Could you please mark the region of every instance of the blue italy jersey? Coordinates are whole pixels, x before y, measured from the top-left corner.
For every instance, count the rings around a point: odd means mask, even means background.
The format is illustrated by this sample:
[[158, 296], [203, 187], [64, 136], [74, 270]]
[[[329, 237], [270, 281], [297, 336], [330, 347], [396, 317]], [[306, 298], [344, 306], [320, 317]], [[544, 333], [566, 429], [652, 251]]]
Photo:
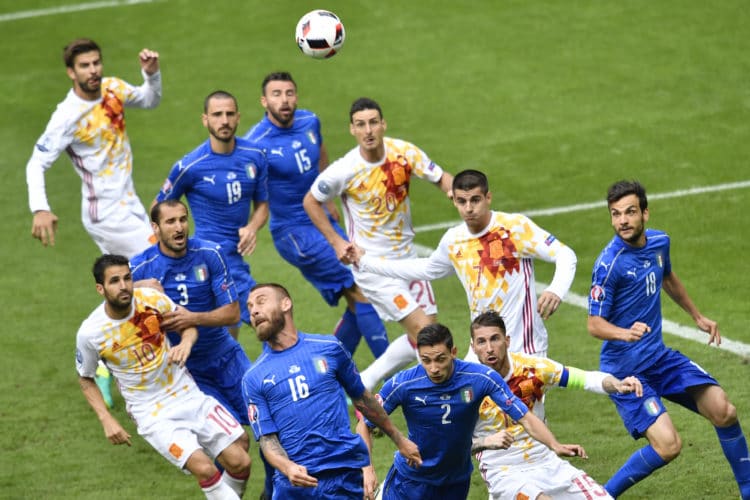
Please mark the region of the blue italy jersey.
[[667, 234], [658, 230], [646, 229], [646, 245], [641, 248], [632, 247], [616, 235], [603, 250], [594, 265], [591, 289], [589, 299], [589, 316], [599, 316], [620, 328], [630, 328], [637, 320], [646, 324], [652, 329], [636, 342], [629, 342], [610, 340], [602, 344], [600, 362], [601, 370], [621, 378], [641, 372], [658, 359], [665, 349], [662, 336], [661, 293], [663, 277], [671, 274], [670, 251], [670, 240]]
[[526, 415], [528, 409], [524, 403], [515, 396], [501, 376], [494, 370], [480, 364], [454, 359], [454, 374], [443, 384], [436, 384], [429, 379], [422, 365], [400, 372], [385, 383], [379, 394], [386, 412], [391, 414], [397, 406], [401, 406], [408, 428], [408, 438], [418, 445], [424, 463], [417, 469], [410, 467], [399, 452], [395, 453], [394, 465], [402, 475], [415, 481], [438, 486], [467, 481], [473, 469], [471, 458], [472, 435], [479, 415], [479, 408], [485, 396], [489, 396], [500, 408], [515, 421]]
[[267, 164], [265, 156], [262, 151], [243, 139], [237, 138], [234, 151], [229, 154], [217, 154], [212, 151], [208, 140], [173, 166], [161, 190], [155, 200], [178, 199], [184, 195], [189, 203], [195, 223], [196, 237], [218, 243], [229, 257], [237, 252], [236, 248], [239, 241], [238, 229], [248, 224], [253, 202], [268, 202], [267, 181]]
[[264, 151], [268, 162], [268, 184], [275, 195], [269, 200], [270, 220], [269, 227], [272, 233], [276, 230], [286, 227], [312, 224], [303, 207], [303, 199], [319, 172], [320, 149], [322, 142], [320, 122], [315, 114], [306, 110], [296, 110], [292, 126], [288, 128], [277, 127], [266, 116], [243, 137], [253, 145]]
[[276, 433], [282, 446], [292, 461], [305, 466], [310, 474], [337, 468], [361, 468], [369, 463], [369, 453], [362, 438], [351, 431], [344, 391], [353, 399], [360, 397], [365, 391], [353, 360], [336, 338], [330, 335], [319, 335], [300, 332], [298, 342], [293, 346], [282, 351], [274, 351], [265, 344], [262, 353], [243, 377], [242, 389], [252, 429], [257, 441], [261, 436]]
[[[216, 244], [195, 238], [188, 238], [187, 253], [183, 258], [173, 258], [163, 254], [156, 243], [132, 259], [130, 264], [134, 281], [155, 277], [162, 285], [165, 293], [177, 304], [193, 312], [206, 312], [231, 303], [237, 300], [237, 293], [223, 254]], [[187, 363], [188, 369], [192, 366], [200, 366], [204, 360], [211, 360], [218, 357], [238, 344], [225, 327], [210, 327], [198, 326], [199, 335]], [[180, 336], [173, 332], [168, 334], [173, 346], [180, 342]]]

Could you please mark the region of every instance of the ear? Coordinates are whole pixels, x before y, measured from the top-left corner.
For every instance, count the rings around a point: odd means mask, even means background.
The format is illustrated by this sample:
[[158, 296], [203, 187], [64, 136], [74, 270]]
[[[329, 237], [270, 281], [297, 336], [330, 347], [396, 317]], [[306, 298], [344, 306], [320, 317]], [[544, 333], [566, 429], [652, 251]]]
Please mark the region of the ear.
[[457, 346], [454, 345], [451, 349], [451, 355], [454, 360], [457, 356]]
[[291, 310], [292, 306], [292, 302], [290, 298], [288, 297], [283, 297], [281, 302], [281, 306], [282, 312], [286, 314], [287, 313]]
[[649, 209], [647, 208], [643, 210], [643, 219], [644, 223], [648, 221], [649, 217]]
[[267, 109], [267, 101], [265, 95], [261, 95], [260, 100], [260, 102], [264, 109]]
[[505, 338], [505, 340], [506, 348], [510, 349], [511, 340], [510, 335], [506, 335]]
[[492, 198], [492, 194], [491, 191], [488, 191], [486, 197], [488, 203], [491, 203]]
[[203, 125], [204, 127], [208, 128], [208, 118], [207, 114], [203, 113], [201, 116]]
[[350, 133], [351, 135], [356, 137], [355, 131], [354, 124], [350, 122]]
[[382, 125], [384, 132], [387, 128], [387, 123], [385, 119], [382, 119]]
[[69, 77], [71, 80], [75, 81], [76, 77], [74, 70], [75, 69], [66, 66], [66, 72]]
[[96, 283], [96, 289], [99, 294], [103, 296], [104, 296], [104, 291], [105, 293], [104, 287], [102, 284]]

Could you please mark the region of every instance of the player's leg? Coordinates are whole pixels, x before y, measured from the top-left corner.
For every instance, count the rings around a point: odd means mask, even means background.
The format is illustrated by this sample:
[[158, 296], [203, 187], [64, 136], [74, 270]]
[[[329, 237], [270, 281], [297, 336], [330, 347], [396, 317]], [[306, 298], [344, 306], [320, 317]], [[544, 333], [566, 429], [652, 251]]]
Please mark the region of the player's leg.
[[645, 434], [649, 444], [633, 453], [629, 458], [605, 485], [605, 489], [615, 499], [627, 489], [643, 479], [659, 468], [664, 466], [678, 456], [681, 450], [681, 440], [668, 414], [664, 411], [659, 415], [654, 423], [646, 429]]
[[222, 476], [224, 482], [231, 487], [236, 494], [241, 497], [244, 493], [250, 475], [251, 465], [251, 461], [248, 453], [249, 445], [249, 437], [245, 431], [242, 436], [229, 446], [222, 451], [217, 457], [218, 461], [224, 469]]
[[389, 341], [386, 329], [384, 324], [374, 307], [369, 302], [355, 283], [353, 285], [345, 289], [343, 293], [347, 301], [347, 313], [353, 311], [353, 315], [357, 332], [363, 337], [367, 343], [374, 358], [377, 358], [383, 354], [389, 345]]
[[384, 353], [373, 362], [361, 375], [366, 388], [371, 390], [382, 380], [416, 360], [416, 336], [423, 327], [436, 321], [437, 308], [434, 302], [434, 295], [428, 281], [406, 282], [402, 280], [387, 278], [370, 273], [355, 272], [355, 278], [359, 287], [377, 311], [380, 317], [385, 320], [398, 321], [407, 333], [408, 338], [400, 337], [390, 344]]
[[[200, 449], [194, 451], [189, 457], [186, 462], [184, 468], [192, 474], [197, 480], [207, 499], [212, 500], [239, 499], [240, 495], [226, 482], [223, 479], [222, 474], [210, 458]], [[248, 476], [249, 474], [249, 465], [248, 467]]]
[[[224, 470], [224, 475], [219, 471], [219, 478], [239, 497], [244, 491], [246, 483], [249, 477], [251, 461], [248, 453], [249, 445], [249, 437], [238, 421], [233, 417], [232, 413], [211, 396], [204, 396], [190, 424], [193, 431], [196, 435], [198, 441], [204, 450], [216, 459]], [[212, 466], [218, 470], [212, 461]], [[216, 479], [214, 474], [211, 479]]]
[[686, 391], [694, 398], [698, 411], [714, 425], [717, 434], [724, 454], [732, 469], [743, 499], [750, 499], [750, 456], [746, 439], [739, 422], [735, 406], [731, 403], [725, 391], [719, 385], [702, 385], [690, 388]]
[[237, 340], [239, 331], [243, 323], [249, 325], [250, 323], [250, 316], [247, 304], [247, 300], [251, 289], [256, 283], [250, 272], [250, 267], [240, 254], [236, 252], [236, 248], [229, 250], [224, 247], [221, 248], [225, 251], [226, 261], [228, 266], [237, 291], [238, 301], [240, 308], [240, 322], [228, 328], [231, 335]]
[[649, 444], [633, 453], [604, 486], [612, 497], [616, 498], [627, 489], [676, 457], [681, 450], [681, 440], [659, 396], [664, 372], [654, 370], [653, 377], [640, 373], [636, 374], [643, 384], [643, 396], [639, 398], [632, 394], [611, 394], [610, 398], [615, 404], [618, 412], [628, 432], [636, 439], [644, 436], [648, 439]]

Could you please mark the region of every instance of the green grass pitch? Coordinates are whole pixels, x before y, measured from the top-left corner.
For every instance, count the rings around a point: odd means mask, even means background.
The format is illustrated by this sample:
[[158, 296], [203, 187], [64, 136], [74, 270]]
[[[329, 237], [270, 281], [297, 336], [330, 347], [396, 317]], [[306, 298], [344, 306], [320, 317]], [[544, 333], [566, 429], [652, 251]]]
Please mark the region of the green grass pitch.
[[[750, 13], [745, 2], [552, 0], [398, 1], [237, 1], [165, 0], [18, 18], [13, 13], [66, 6], [65, 0], [0, 1], [0, 51], [3, 55], [0, 97], [2, 227], [0, 300], [3, 327], [0, 341], [0, 498], [68, 498], [72, 499], [202, 498], [194, 480], [179, 473], [137, 436], [131, 448], [110, 446], [79, 390], [74, 365], [75, 333], [80, 323], [99, 302], [89, 270], [98, 250], [80, 224], [80, 183], [65, 157], [47, 173], [48, 194], [60, 222], [57, 245], [47, 249], [31, 238], [24, 166], [56, 103], [70, 88], [60, 57], [63, 45], [79, 35], [94, 38], [103, 46], [105, 72], [139, 83], [137, 52], [145, 46], [160, 51], [164, 85], [163, 102], [156, 111], [129, 110], [126, 121], [134, 150], [136, 187], [146, 205], [153, 198], [172, 163], [207, 137], [199, 120], [204, 96], [219, 87], [237, 95], [242, 113], [241, 133], [261, 118], [260, 81], [268, 71], [290, 70], [299, 84], [300, 106], [318, 112], [331, 158], [341, 156], [355, 144], [348, 132], [348, 107], [355, 98], [368, 95], [382, 104], [390, 135], [413, 141], [450, 172], [476, 167], [489, 173], [495, 209], [521, 212], [601, 201], [608, 185], [619, 178], [639, 178], [652, 194], [748, 181], [750, 156]], [[673, 238], [673, 265], [703, 313], [717, 320], [725, 337], [750, 344], [747, 266], [742, 249], [750, 228], [745, 214], [750, 194], [748, 186], [652, 201], [650, 227], [667, 230]], [[683, 441], [681, 457], [629, 491], [623, 498], [737, 499], [737, 487], [708, 421], [668, 404]], [[548, 423], [561, 441], [582, 443], [591, 458], [573, 461], [603, 483], [642, 442], [630, 440], [609, 400], [592, 394], [557, 391], [548, 395]], [[282, 282], [293, 291], [297, 324], [306, 331], [330, 333], [342, 310], [328, 308], [309, 284], [277, 255], [265, 230], [250, 261], [257, 280]], [[611, 235], [606, 209], [598, 208], [533, 218], [576, 251], [580, 263], [572, 292], [587, 295], [593, 261]], [[750, 367], [742, 356], [669, 336], [665, 340], [707, 368], [724, 386], [750, 431]], [[552, 358], [583, 368], [596, 368], [600, 343], [586, 333], [586, 311], [566, 303], [549, 322]], [[294, 45], [293, 34], [298, 17], [315, 7], [334, 10], [345, 23], [347, 39], [342, 52], [329, 61], [306, 59]], [[468, 314], [463, 291], [455, 277], [434, 283], [442, 321], [454, 331], [465, 354]], [[411, 194], [416, 226], [457, 220], [455, 209], [433, 188], [415, 180]], [[377, 439], [374, 461], [381, 481], [391, 463], [393, 448], [387, 439]], [[263, 475], [253, 442], [254, 470], [246, 498], [258, 498]], [[252, 330], [244, 326], [240, 339], [253, 360], [260, 350]], [[664, 317], [692, 327], [688, 316], [667, 300]], [[434, 247], [443, 231], [418, 233], [418, 243]], [[480, 477], [475, 473], [470, 499], [487, 498]], [[118, 395], [116, 417], [135, 434]], [[537, 264], [538, 280], [550, 280], [551, 265]], [[372, 359], [362, 345], [355, 358], [362, 368]], [[401, 333], [397, 325], [388, 326], [392, 338]]]

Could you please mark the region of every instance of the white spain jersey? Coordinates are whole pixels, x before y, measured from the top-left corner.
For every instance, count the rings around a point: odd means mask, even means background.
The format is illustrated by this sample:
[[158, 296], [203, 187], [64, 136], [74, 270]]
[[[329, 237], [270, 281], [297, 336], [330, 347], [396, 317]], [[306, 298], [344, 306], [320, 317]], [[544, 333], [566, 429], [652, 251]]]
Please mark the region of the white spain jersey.
[[[530, 437], [523, 426], [514, 421], [506, 414], [489, 398], [485, 398], [480, 407], [480, 415], [474, 430], [474, 438], [484, 438], [503, 430], [510, 432], [515, 440], [507, 450], [487, 450], [477, 453], [477, 458], [480, 462], [480, 470], [490, 470], [506, 466], [515, 466], [535, 463], [547, 458], [551, 454], [557, 456], [543, 444]], [[543, 420], [542, 398], [548, 387], [559, 385], [564, 366], [549, 359], [508, 352], [511, 365], [510, 373], [504, 378], [515, 395], [520, 399], [539, 417]]]
[[488, 226], [477, 234], [471, 233], [465, 223], [449, 229], [442, 238], [437, 249], [427, 258], [399, 261], [375, 258], [365, 255], [359, 265], [361, 270], [404, 279], [419, 279], [432, 280], [456, 273], [465, 290], [472, 319], [485, 311], [493, 310], [502, 315], [511, 340], [510, 351], [530, 354], [547, 352], [548, 334], [537, 308], [534, 266], [534, 258], [557, 264], [553, 281], [547, 289], [561, 298], [567, 293], [575, 274], [576, 260], [574, 252], [526, 216], [493, 211]]
[[136, 87], [118, 78], [104, 77], [101, 84], [102, 94], [101, 100], [89, 101], [79, 98], [71, 88], [64, 101], [59, 103], [44, 132], [37, 142], [26, 169], [30, 211], [50, 210], [45, 188], [44, 173], [64, 151], [69, 156], [82, 182], [82, 219], [85, 223], [102, 221], [119, 211], [127, 210], [132, 206], [142, 206], [135, 192], [132, 177], [132, 153], [125, 126], [124, 107], [153, 108], [159, 104], [161, 96], [161, 77], [159, 72], [146, 78], [143, 85]]
[[116, 320], [107, 316], [103, 303], [83, 322], [77, 334], [76, 366], [80, 376], [94, 378], [99, 358], [103, 360], [117, 381], [119, 389], [127, 404], [128, 411], [136, 417], [146, 415], [158, 418], [159, 411], [175, 404], [179, 405], [181, 399], [199, 391], [187, 369], [167, 361], [167, 354], [170, 346], [161, 324], [162, 313], [174, 310], [177, 306], [165, 295], [151, 288], [135, 288], [133, 298], [133, 310], [127, 318]]
[[334, 162], [319, 175], [311, 187], [311, 193], [318, 202], [326, 202], [340, 195], [342, 199], [348, 238], [372, 256], [387, 256], [394, 259], [415, 255], [412, 245], [414, 235], [409, 198], [409, 189], [412, 175], [436, 183], [442, 178], [443, 170], [429, 159], [425, 153], [413, 144], [401, 140], [385, 137], [384, 141], [385, 147], [385, 157], [380, 162], [370, 163], [363, 159], [357, 147], [348, 152], [344, 157]]

